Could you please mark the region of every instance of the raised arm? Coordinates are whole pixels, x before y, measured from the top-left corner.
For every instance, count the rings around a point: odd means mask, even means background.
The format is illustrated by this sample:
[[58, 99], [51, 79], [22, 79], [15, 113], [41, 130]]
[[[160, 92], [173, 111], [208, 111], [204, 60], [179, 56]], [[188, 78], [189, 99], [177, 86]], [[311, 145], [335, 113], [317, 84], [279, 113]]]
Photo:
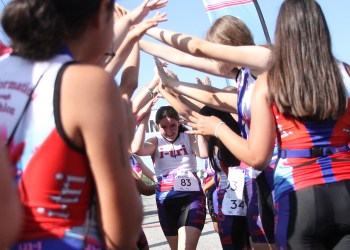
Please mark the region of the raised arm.
[[142, 107], [143, 107], [151, 100], [156, 96], [155, 89], [158, 85], [160, 80], [158, 74], [154, 76], [154, 77], [151, 81], [143, 86], [137, 94], [133, 97], [132, 102], [132, 112], [135, 114], [137, 114]]
[[156, 63], [158, 70], [159, 76], [165, 86], [170, 88], [178, 94], [187, 96], [204, 104], [223, 111], [231, 113], [237, 113], [237, 94], [230, 91], [223, 90], [212, 86], [206, 85], [193, 84], [179, 81], [168, 76], [164, 70], [161, 63], [157, 58]]
[[140, 120], [138, 125], [130, 148], [132, 153], [142, 156], [149, 156], [153, 155], [156, 149], [157, 143], [157, 138], [154, 137], [149, 139], [145, 142], [145, 137], [146, 129], [148, 125], [148, 121], [150, 116], [151, 110], [152, 105], [148, 104], [147, 109], [144, 113], [144, 114], [139, 117]]
[[232, 76], [220, 71], [217, 61], [202, 57], [197, 57], [174, 48], [170, 46], [160, 44], [144, 40], [140, 40], [139, 42], [141, 50], [147, 53], [157, 57], [161, 58], [166, 61], [170, 62], [179, 66], [194, 69], [203, 72], [218, 76], [223, 77], [231, 78]]
[[247, 140], [239, 136], [218, 118], [214, 116], [203, 116], [195, 112], [186, 117], [189, 121], [188, 125], [194, 128], [194, 131], [188, 132], [190, 133], [215, 136], [229, 149], [231, 153], [235, 155], [238, 159], [255, 168], [261, 170], [268, 165], [271, 159], [275, 141], [275, 123], [273, 114], [267, 98], [267, 87], [266, 79], [262, 79], [259, 77], [254, 88], [252, 97], [251, 108], [252, 118], [250, 130], [249, 139]]
[[[187, 105], [175, 96], [172, 95], [163, 88], [160, 83], [158, 88], [161, 94], [181, 116], [184, 114], [188, 114], [192, 112], [191, 106]], [[200, 144], [206, 143], [204, 137], [200, 135], [195, 135], [197, 136], [190, 135], [191, 150], [195, 153], [195, 155], [201, 158], [206, 158], [208, 154], [207, 149], [203, 147], [199, 147], [199, 143]]]
[[[139, 23], [146, 17], [151, 10], [159, 9], [164, 7], [166, 5], [167, 1], [168, 0], [156, 0], [151, 2], [148, 0], [146, 0], [136, 8], [125, 15], [122, 16], [118, 22], [118, 23], [119, 24], [114, 27], [114, 34], [118, 34], [118, 36], [116, 36], [114, 40], [114, 44], [115, 48], [117, 48], [121, 45], [129, 31], [130, 27]], [[120, 11], [121, 9], [117, 4], [116, 7], [116, 11]]]
[[[112, 56], [111, 60], [101, 62], [106, 64], [105, 67], [106, 71], [112, 74], [112, 76], [116, 76], [120, 69], [123, 65], [125, 66], [124, 62], [128, 58], [127, 64], [133, 63], [130, 65], [136, 68], [138, 65], [138, 58], [139, 54], [138, 45], [138, 40], [143, 36], [147, 29], [156, 26], [160, 22], [167, 20], [165, 17], [165, 13], [161, 14], [157, 13], [154, 17], [147, 19], [143, 21], [138, 24], [132, 26], [126, 36], [118, 47], [116, 40], [120, 37], [120, 34], [116, 33], [114, 39], [112, 47], [106, 54]], [[117, 32], [120, 24], [124, 17], [128, 15], [120, 6], [116, 6], [116, 12], [119, 14], [115, 14], [115, 32]], [[133, 86], [136, 90], [137, 85]]]
[[120, 86], [121, 92], [122, 94], [126, 94], [128, 97], [130, 99], [138, 85], [139, 71], [139, 65], [140, 61], [139, 48], [138, 43], [135, 43], [129, 55], [124, 63], [124, 69], [121, 78]]
[[193, 36], [159, 28], [152, 28], [147, 31], [147, 34], [160, 41], [177, 49], [195, 56], [205, 57], [230, 63], [238, 66], [250, 68], [252, 72], [256, 75], [262, 74], [267, 67], [269, 61], [270, 53], [271, 53], [269, 49], [261, 46], [231, 46], [214, 43]]

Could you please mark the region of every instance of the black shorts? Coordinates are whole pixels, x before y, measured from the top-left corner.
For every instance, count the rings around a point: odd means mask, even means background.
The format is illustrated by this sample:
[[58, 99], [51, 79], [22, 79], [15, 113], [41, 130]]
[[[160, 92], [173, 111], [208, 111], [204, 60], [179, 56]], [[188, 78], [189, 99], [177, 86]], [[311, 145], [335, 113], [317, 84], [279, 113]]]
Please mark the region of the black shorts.
[[350, 180], [318, 185], [306, 188], [293, 192], [281, 197], [276, 204], [276, 242], [278, 248], [289, 249], [350, 249]]

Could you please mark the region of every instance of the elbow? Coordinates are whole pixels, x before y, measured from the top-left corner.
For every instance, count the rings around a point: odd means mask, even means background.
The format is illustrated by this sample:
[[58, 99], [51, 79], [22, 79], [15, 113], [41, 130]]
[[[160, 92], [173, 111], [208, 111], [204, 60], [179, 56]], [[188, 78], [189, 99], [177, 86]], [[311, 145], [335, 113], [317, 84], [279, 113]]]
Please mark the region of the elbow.
[[258, 159], [257, 159], [251, 163], [250, 166], [256, 170], [262, 171], [263, 170], [269, 165], [269, 161]]
[[268, 159], [264, 158], [263, 158], [256, 157], [252, 158], [249, 165], [255, 169], [256, 170], [262, 171], [263, 170], [269, 165], [270, 161], [271, 158]]

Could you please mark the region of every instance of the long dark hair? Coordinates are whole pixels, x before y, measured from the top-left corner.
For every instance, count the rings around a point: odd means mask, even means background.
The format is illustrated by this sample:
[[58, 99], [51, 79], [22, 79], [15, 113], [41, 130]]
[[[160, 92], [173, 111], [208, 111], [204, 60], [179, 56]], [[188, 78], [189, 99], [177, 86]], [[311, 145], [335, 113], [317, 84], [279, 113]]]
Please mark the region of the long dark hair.
[[[220, 170], [216, 163], [215, 158], [215, 146], [218, 146], [219, 150], [218, 151], [218, 157], [221, 162], [227, 167], [232, 166], [239, 166], [240, 162], [227, 148], [223, 143], [214, 136], [210, 136], [208, 140], [208, 149], [209, 161], [213, 167], [216, 171], [220, 171]], [[237, 134], [241, 136], [241, 132], [238, 123], [233, 118], [230, 113], [225, 112], [212, 108], [208, 106], [204, 106], [199, 112], [201, 114], [207, 116], [215, 116], [222, 120], [227, 126]]]
[[[44, 60], [49, 58], [58, 53], [67, 39], [71, 39], [77, 37], [86, 28], [87, 22], [96, 15], [100, 7], [102, 0], [13, 0], [4, 9], [1, 22], [5, 32], [11, 39], [11, 46], [16, 53], [25, 58], [33, 60]], [[109, 7], [111, 11], [111, 18], [113, 18], [112, 12], [114, 5], [114, 0], [111, 0]]]
[[[155, 117], [155, 122], [158, 126], [161, 120], [166, 117], [169, 118], [176, 119], [174, 120], [180, 121], [180, 118], [178, 112], [171, 106], [161, 106], [157, 111]], [[180, 124], [178, 133], [183, 132], [188, 130], [184, 125]]]
[[321, 120], [336, 119], [345, 113], [347, 102], [346, 92], [338, 66], [331, 50], [331, 40], [326, 21], [320, 6], [315, 0], [285, 0], [281, 7], [276, 25], [275, 38], [275, 45], [273, 50], [272, 65], [268, 72], [269, 101], [277, 106], [278, 110], [285, 115], [299, 119]]

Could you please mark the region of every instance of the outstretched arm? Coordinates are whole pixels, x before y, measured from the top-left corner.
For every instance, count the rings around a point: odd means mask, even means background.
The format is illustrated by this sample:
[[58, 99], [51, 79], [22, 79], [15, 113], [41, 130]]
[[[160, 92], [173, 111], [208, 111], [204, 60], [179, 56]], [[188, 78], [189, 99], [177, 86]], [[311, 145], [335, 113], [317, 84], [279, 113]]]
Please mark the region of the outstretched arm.
[[238, 159], [255, 168], [261, 170], [268, 165], [271, 159], [275, 141], [275, 121], [267, 96], [267, 85], [265, 75], [262, 75], [263, 79], [259, 77], [254, 88], [252, 97], [251, 110], [252, 115], [249, 139], [247, 140], [239, 136], [217, 117], [213, 116], [203, 116], [193, 111], [186, 119], [190, 122], [187, 124], [195, 129], [187, 133], [189, 133], [216, 136]]
[[195, 56], [205, 57], [230, 63], [238, 66], [250, 68], [250, 69], [254, 75], [258, 75], [264, 72], [267, 67], [270, 55], [270, 49], [260, 46], [231, 46], [214, 43], [193, 36], [159, 28], [152, 28], [147, 31], [147, 34], [160, 41], [177, 49]]
[[156, 58], [156, 63], [158, 71], [159, 77], [161, 78], [163, 85], [172, 89], [178, 94], [187, 96], [204, 104], [223, 111], [231, 113], [237, 113], [237, 94], [230, 91], [219, 89], [208, 85], [190, 84], [192, 83], [181, 82], [168, 76], [164, 70], [161, 62]]
[[[181, 100], [171, 94], [164, 89], [161, 84], [160, 84], [158, 88], [161, 94], [181, 116], [185, 114], [188, 114], [192, 112], [191, 106], [186, 105], [185, 103], [181, 102]], [[199, 135], [194, 136], [190, 134], [190, 138], [191, 148], [195, 155], [201, 158], [206, 158], [207, 156], [207, 152], [206, 148], [200, 147], [199, 148], [199, 144], [203, 144], [205, 140], [203, 136]]]
[[[145, 20], [140, 23], [133, 26], [127, 34], [125, 38], [119, 46], [116, 40], [120, 35], [116, 32], [112, 47], [107, 53], [112, 56], [110, 61], [101, 62], [107, 64], [105, 67], [106, 71], [110, 73], [114, 76], [117, 74], [122, 66], [130, 68], [125, 72], [130, 74], [131, 76], [138, 75], [136, 70], [138, 70], [139, 58], [139, 53], [138, 40], [142, 37], [146, 30], [157, 25], [158, 23], [166, 20], [165, 13], [161, 14], [158, 13], [153, 17]], [[122, 7], [116, 5], [115, 10], [116, 10], [115, 19], [115, 30], [119, 30], [117, 28], [123, 20], [128, 14]], [[127, 92], [132, 91], [137, 88], [137, 78], [135, 86], [135, 80], [131, 81], [134, 84], [127, 88]], [[124, 88], [126, 82], [122, 83]], [[127, 62], [124, 61], [128, 58]]]
[[170, 62], [179, 66], [189, 68], [221, 77], [232, 78], [232, 75], [228, 75], [224, 72], [221, 72], [219, 67], [217, 61], [202, 57], [197, 57], [174, 48], [170, 46], [160, 44], [144, 40], [140, 40], [139, 42], [141, 50], [147, 53], [157, 57], [161, 58], [166, 61]]
[[122, 94], [126, 94], [128, 97], [130, 99], [138, 85], [139, 71], [139, 48], [138, 43], [135, 43], [129, 55], [125, 61], [124, 64], [124, 69], [121, 78], [120, 86], [121, 92]]
[[114, 38], [114, 44], [115, 48], [119, 48], [129, 31], [130, 27], [139, 23], [146, 17], [151, 10], [159, 9], [164, 7], [167, 3], [167, 0], [156, 0], [151, 2], [148, 0], [146, 0], [136, 8], [124, 15], [121, 13], [123, 8], [120, 8], [119, 5], [116, 5], [116, 14], [122, 15], [122, 16], [119, 20], [117, 25], [114, 27], [114, 34], [118, 34], [119, 35]]

